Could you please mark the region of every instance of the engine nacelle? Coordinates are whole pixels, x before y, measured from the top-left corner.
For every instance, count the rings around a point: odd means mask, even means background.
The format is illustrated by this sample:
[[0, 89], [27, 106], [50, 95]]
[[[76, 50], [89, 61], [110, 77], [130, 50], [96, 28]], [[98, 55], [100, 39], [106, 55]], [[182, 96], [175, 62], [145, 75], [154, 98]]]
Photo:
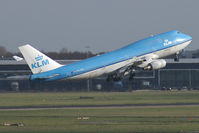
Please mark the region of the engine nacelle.
[[147, 70], [154, 70], [158, 69], [163, 68], [166, 66], [166, 61], [163, 59], [158, 59], [156, 60], [152, 60], [154, 61], [150, 62], [146, 68], [143, 69]]

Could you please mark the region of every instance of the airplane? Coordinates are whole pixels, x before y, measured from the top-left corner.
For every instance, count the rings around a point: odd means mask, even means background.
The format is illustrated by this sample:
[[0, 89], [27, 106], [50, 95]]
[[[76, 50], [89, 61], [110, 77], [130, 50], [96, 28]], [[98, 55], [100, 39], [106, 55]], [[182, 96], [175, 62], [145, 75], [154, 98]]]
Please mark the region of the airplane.
[[24, 59], [18, 56], [13, 56], [14, 60], [18, 61], [22, 61]]
[[129, 75], [129, 79], [133, 79], [136, 71], [140, 69], [144, 71], [149, 70], [154, 70], [163, 68], [166, 66], [166, 62], [164, 58], [171, 55], [175, 55], [174, 60], [179, 62], [179, 56], [180, 52], [190, 44], [192, 40], [191, 36], [184, 34], [176, 30], [171, 31], [167, 32], [161, 34], [155, 35], [149, 37], [135, 42], [114, 51], [110, 52], [83, 60], [73, 63], [66, 65], [62, 65], [58, 63], [44, 54], [39, 51], [28, 44], [19, 47], [19, 49], [32, 72], [29, 79], [35, 81], [50, 81], [70, 79], [87, 79], [96, 77], [106, 75], [108, 81], [121, 81], [125, 76]]

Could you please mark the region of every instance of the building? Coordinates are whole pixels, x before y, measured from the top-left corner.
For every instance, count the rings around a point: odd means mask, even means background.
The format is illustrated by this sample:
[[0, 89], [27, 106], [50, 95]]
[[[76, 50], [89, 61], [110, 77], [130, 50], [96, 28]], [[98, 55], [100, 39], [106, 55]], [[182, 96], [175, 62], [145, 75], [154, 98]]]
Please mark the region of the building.
[[[90, 80], [89, 85], [87, 80], [69, 80], [63, 81], [45, 82], [41, 82], [37, 81], [33, 82], [28, 80], [27, 77], [21, 78], [20, 79], [16, 76], [21, 75], [30, 75], [31, 72], [25, 61], [18, 62], [14, 60], [0, 60], [0, 91], [8, 91], [12, 90], [19, 91], [85, 91], [88, 89], [98, 91], [102, 90], [103, 91], [125, 91], [135, 89], [152, 89], [173, 88], [180, 89], [184, 88], [193, 89], [199, 89], [199, 59], [181, 59], [180, 62], [174, 62], [173, 59], [167, 59], [167, 66], [163, 69], [152, 71], [144, 71], [136, 74], [136, 75], [132, 81], [125, 79], [121, 82], [113, 83], [115, 82], [107, 82], [106, 77], [102, 77]], [[61, 64], [68, 64], [79, 60], [57, 60]]]
[[[175, 63], [173, 59], [167, 59], [167, 64], [165, 68], [154, 71], [143, 72], [139, 74], [135, 77], [135, 88], [141, 88], [149, 86], [151, 88], [157, 89], [168, 88], [173, 88], [180, 89], [184, 88], [193, 89], [199, 89], [199, 59], [180, 59], [180, 61]], [[137, 87], [136, 85], [137, 83]]]

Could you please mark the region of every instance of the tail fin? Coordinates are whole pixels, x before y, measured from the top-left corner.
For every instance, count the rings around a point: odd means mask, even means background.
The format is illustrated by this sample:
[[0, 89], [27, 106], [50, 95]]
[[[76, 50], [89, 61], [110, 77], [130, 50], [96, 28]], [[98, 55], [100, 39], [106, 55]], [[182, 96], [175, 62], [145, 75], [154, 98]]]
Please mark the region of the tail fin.
[[63, 65], [61, 65], [55, 61], [45, 55], [31, 46], [27, 44], [28, 45], [20, 46], [19, 49], [26, 61], [33, 74], [41, 73], [44, 72], [49, 71], [60, 67]]

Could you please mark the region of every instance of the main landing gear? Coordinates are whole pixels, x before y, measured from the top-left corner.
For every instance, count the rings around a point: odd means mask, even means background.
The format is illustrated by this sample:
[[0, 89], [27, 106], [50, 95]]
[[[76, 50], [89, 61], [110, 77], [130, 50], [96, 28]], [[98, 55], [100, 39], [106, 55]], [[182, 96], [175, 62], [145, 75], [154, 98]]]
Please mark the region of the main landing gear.
[[[108, 75], [107, 80], [108, 82], [112, 81], [116, 82], [120, 81], [125, 77], [120, 75], [119, 77], [117, 74], [111, 74], [113, 75]], [[135, 73], [131, 73], [129, 76], [129, 80], [133, 80], [135, 76]]]
[[123, 78], [123, 77], [116, 74], [111, 74], [113, 75], [108, 75], [107, 81], [109, 82], [110, 81], [116, 81], [117, 82], [122, 80]]
[[179, 62], [179, 53], [176, 53], [174, 59], [175, 62]]
[[135, 73], [131, 73], [129, 77], [129, 80], [133, 80], [135, 76]]

